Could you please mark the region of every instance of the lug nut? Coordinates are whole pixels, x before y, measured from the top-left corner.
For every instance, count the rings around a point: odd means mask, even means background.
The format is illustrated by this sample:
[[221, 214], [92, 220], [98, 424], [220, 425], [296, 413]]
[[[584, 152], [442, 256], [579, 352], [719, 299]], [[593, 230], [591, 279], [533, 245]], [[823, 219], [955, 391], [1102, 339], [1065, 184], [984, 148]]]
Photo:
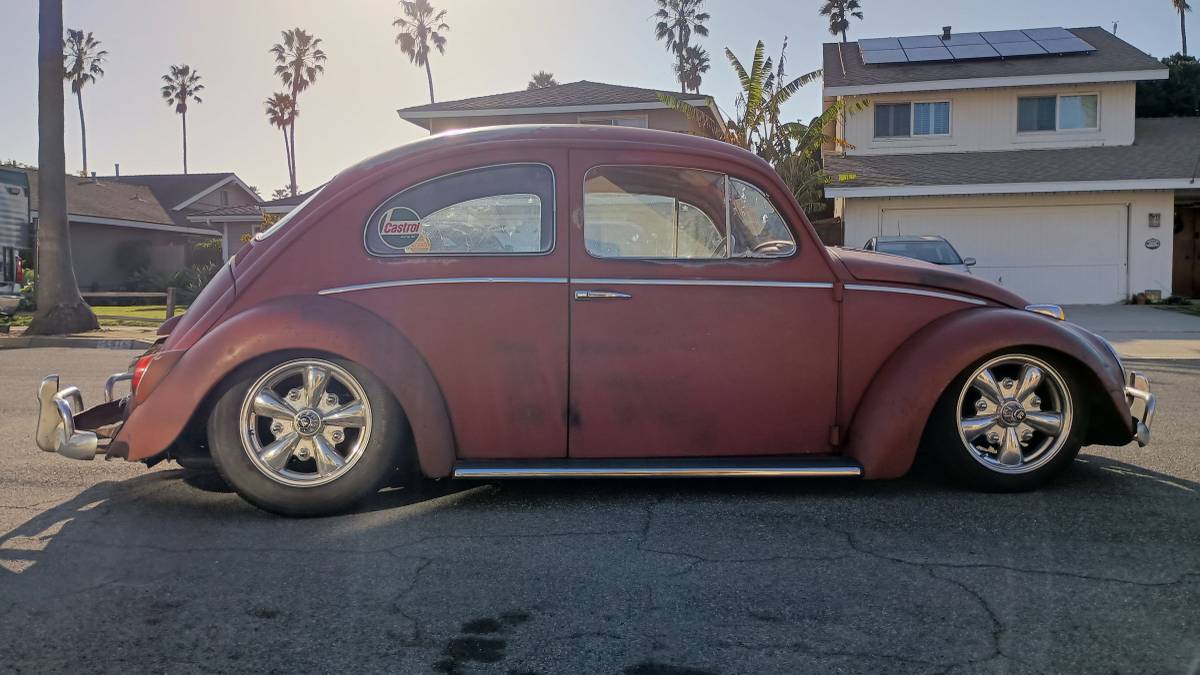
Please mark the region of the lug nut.
[[1042, 404], [1041, 398], [1035, 395], [1029, 401], [1031, 406], [1036, 408], [1040, 408]]
[[336, 429], [331, 432], [331, 438], [334, 443], [338, 443], [342, 442], [345, 438], [344, 432], [340, 429]]
[[1003, 389], [1011, 389], [1015, 386], [1016, 382], [1011, 378], [1004, 378], [1000, 384]]
[[325, 403], [330, 406], [336, 406], [338, 403], [338, 397], [334, 394], [327, 394], [325, 397]]
[[301, 393], [299, 389], [291, 389], [288, 393], [287, 397], [291, 401], [297, 401], [300, 399]]
[[300, 447], [296, 452], [296, 456], [299, 460], [303, 461], [309, 459], [309, 450], [305, 447]]
[[270, 429], [273, 434], [278, 435], [283, 432], [284, 427], [281, 422], [276, 421], [271, 425]]
[[987, 410], [988, 405], [987, 401], [981, 398], [974, 404], [975, 409], [979, 412], [983, 412]]
[[998, 445], [1000, 441], [1000, 435], [996, 432], [991, 432], [987, 434], [987, 439], [991, 445]]
[[1029, 443], [1033, 438], [1033, 432], [1030, 430], [1026, 430], [1022, 433], [1021, 438], [1022, 442]]

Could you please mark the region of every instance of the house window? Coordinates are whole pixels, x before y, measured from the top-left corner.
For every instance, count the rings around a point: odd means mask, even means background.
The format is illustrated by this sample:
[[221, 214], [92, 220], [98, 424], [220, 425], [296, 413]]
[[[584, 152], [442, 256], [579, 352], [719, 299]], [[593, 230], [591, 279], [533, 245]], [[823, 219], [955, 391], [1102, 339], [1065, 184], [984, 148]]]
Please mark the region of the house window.
[[229, 206], [229, 195], [227, 191], [221, 189], [220, 194], [220, 201], [222, 206]]
[[905, 138], [916, 136], [950, 135], [950, 116], [951, 106], [949, 101], [909, 103], [881, 104], [875, 105], [875, 138]]
[[589, 124], [641, 128], [648, 128], [648, 117], [644, 115], [638, 115], [634, 116], [614, 116], [578, 117], [578, 123], [583, 124]]
[[1080, 95], [1022, 97], [1018, 98], [1018, 132], [1049, 132], [1061, 130], [1081, 130], [1098, 129], [1098, 95], [1094, 94]]

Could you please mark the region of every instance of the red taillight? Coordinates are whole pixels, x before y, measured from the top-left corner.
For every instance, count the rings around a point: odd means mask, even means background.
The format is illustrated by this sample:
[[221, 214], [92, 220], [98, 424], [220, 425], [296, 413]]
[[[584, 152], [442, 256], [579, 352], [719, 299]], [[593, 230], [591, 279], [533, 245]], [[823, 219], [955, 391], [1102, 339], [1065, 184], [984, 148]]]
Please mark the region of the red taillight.
[[154, 354], [149, 354], [139, 358], [134, 365], [131, 381], [131, 393], [136, 393], [138, 387], [153, 359]]

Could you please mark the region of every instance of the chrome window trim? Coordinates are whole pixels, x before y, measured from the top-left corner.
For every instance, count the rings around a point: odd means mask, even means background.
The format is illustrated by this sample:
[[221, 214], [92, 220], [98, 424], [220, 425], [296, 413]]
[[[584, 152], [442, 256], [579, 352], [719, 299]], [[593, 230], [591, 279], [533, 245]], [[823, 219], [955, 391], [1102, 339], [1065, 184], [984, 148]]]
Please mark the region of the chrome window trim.
[[731, 280], [692, 279], [647, 279], [625, 278], [571, 278], [570, 283], [575, 284], [598, 285], [645, 285], [678, 286], [756, 287], [803, 288], [832, 288], [832, 282], [797, 282], [775, 281]]
[[[557, 214], [559, 200], [556, 171], [549, 163], [538, 161], [520, 161], [484, 165], [466, 168], [438, 175], [410, 185], [388, 196], [373, 210], [363, 226], [362, 242], [364, 250], [370, 258], [385, 262], [406, 259], [444, 258], [513, 257], [535, 257], [551, 255], [556, 249], [558, 221]], [[551, 178], [551, 194], [553, 201], [550, 206], [551, 220], [551, 238], [549, 247], [546, 251], [503, 253], [401, 253], [386, 255], [375, 254], [367, 245], [367, 232], [373, 222], [387, 203], [403, 193], [434, 181], [463, 173], [507, 166], [543, 166], [549, 170]], [[463, 202], [455, 202], [452, 206]]]
[[419, 286], [453, 284], [509, 283], [546, 284], [565, 284], [569, 280], [559, 277], [455, 277], [451, 278], [437, 278], [383, 281], [329, 288], [318, 291], [318, 295], [331, 295], [351, 292], [394, 287]]
[[969, 304], [983, 306], [988, 305], [986, 301], [975, 298], [948, 293], [911, 288], [857, 284], [846, 284], [846, 290], [852, 290], [889, 293], [924, 296], [963, 302]]

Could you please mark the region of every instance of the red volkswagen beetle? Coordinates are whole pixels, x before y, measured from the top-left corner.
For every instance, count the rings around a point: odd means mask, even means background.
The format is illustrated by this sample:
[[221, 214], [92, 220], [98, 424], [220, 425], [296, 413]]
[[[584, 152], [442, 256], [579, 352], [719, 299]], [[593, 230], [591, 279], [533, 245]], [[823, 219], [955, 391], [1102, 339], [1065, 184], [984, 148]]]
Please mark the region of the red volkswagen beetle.
[[677, 133], [593, 126], [510, 126], [436, 136], [385, 153], [346, 170], [237, 253], [182, 316], [163, 325], [159, 344], [108, 385], [130, 379], [131, 395], [84, 411], [79, 391], [49, 376], [40, 387], [39, 447], [84, 460], [102, 453], [132, 461], [211, 462], [243, 497], [263, 509], [300, 516], [345, 510], [405, 470], [433, 478], [648, 476], [852, 476], [891, 479], [907, 472], [919, 447], [935, 452], [945, 468], [973, 486], [996, 490], [1030, 489], [1067, 467], [1084, 444], [1146, 443], [1156, 402], [1143, 375], [1126, 371], [1108, 342], [1068, 322], [1055, 307], [1031, 305], [997, 285], [912, 260], [823, 246], [786, 187], [764, 161], [730, 145]]

